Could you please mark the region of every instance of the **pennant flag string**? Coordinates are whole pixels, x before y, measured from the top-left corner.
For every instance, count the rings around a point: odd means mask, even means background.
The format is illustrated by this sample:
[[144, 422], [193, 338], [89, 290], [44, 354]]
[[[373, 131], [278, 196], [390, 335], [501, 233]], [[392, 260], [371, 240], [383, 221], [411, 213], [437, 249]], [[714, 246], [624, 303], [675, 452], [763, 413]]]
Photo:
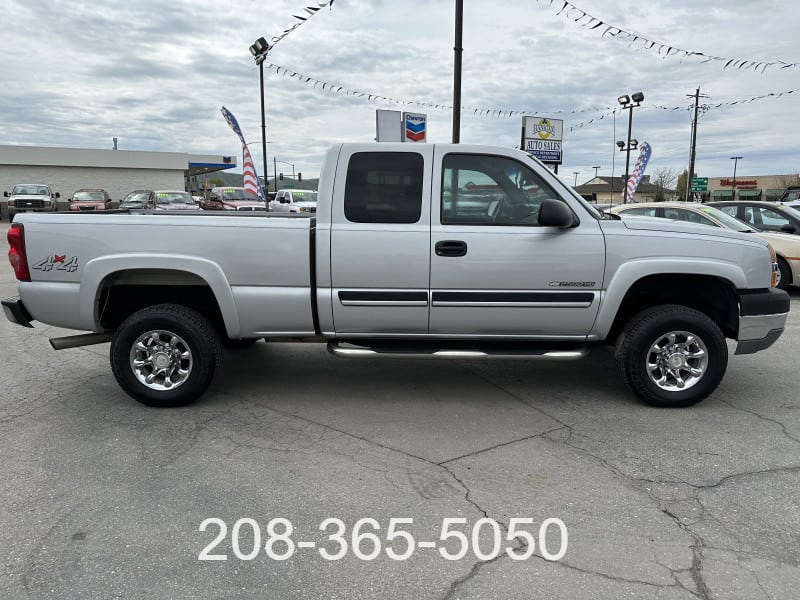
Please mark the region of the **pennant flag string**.
[[715, 56], [703, 52], [687, 50], [665, 43], [651, 40], [607, 23], [600, 19], [579, 8], [567, 0], [536, 0], [537, 4], [543, 3], [552, 8], [557, 8], [556, 16], [560, 16], [578, 25], [591, 31], [601, 31], [601, 37], [608, 37], [627, 42], [629, 48], [637, 47], [641, 50], [650, 51], [655, 49], [658, 55], [664, 58], [680, 57], [681, 62], [685, 59], [696, 59], [703, 63], [713, 63], [722, 66], [723, 70], [751, 71], [763, 73], [770, 67], [782, 69], [800, 69], [800, 62], [787, 62], [779, 60], [761, 61]]
[[[298, 80], [302, 83], [311, 85], [313, 90], [318, 88], [327, 93], [342, 94], [359, 98], [366, 98], [371, 102], [383, 102], [400, 106], [416, 106], [434, 109], [451, 111], [453, 106], [424, 101], [398, 99], [383, 95], [351, 89], [339, 84], [326, 82], [273, 63], [263, 62], [265, 68], [275, 70], [276, 74]], [[570, 131], [584, 127], [609, 117], [617, 112], [616, 108], [596, 106], [569, 110], [557, 109], [518, 109], [471, 107], [461, 107], [465, 111], [472, 112], [473, 116], [488, 116], [496, 118], [510, 118], [535, 114], [545, 114], [576, 115], [604, 111], [589, 120], [572, 125]], [[712, 104], [704, 104], [699, 107], [705, 113], [711, 109], [751, 102], [767, 98], [775, 98], [794, 93], [799, 90], [789, 90], [782, 92], [773, 92], [749, 98]], [[641, 107], [673, 112], [692, 109], [692, 105], [676, 106], [669, 106], [646, 104]]]
[[270, 46], [273, 46], [295, 30], [301, 25], [306, 22], [322, 8], [326, 6], [332, 7], [334, 0], [326, 0], [322, 1], [317, 1], [315, 6], [305, 6], [304, 9], [308, 16], [301, 16], [293, 13], [292, 17], [298, 20], [285, 29], [280, 34], [273, 36], [270, 40]]
[[[453, 110], [452, 105], [435, 103], [424, 101], [399, 99], [379, 94], [351, 89], [335, 83], [326, 82], [273, 63], [263, 62], [265, 68], [275, 70], [276, 74], [294, 79], [310, 85], [315, 90], [319, 85], [321, 90], [334, 93], [357, 97], [365, 97], [370, 101], [380, 101], [398, 105], [418, 106], [443, 110]], [[471, 111], [477, 116], [510, 117], [528, 115], [535, 112], [546, 112], [550, 114], [577, 114], [612, 109], [608, 107], [594, 106], [586, 108], [568, 110], [554, 109], [544, 111], [540, 109], [518, 109], [496, 108], [462, 107], [462, 110]]]

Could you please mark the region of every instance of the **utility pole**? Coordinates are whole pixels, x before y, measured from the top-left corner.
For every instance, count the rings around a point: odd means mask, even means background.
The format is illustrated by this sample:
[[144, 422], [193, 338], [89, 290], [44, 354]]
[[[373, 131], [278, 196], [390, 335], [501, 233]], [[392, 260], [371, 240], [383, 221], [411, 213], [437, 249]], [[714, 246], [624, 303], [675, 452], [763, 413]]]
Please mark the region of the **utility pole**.
[[[691, 180], [694, 176], [694, 172], [696, 152], [697, 125], [699, 109], [699, 98], [705, 98], [709, 96], [700, 94], [700, 88], [698, 87], [694, 95], [694, 117], [692, 123], [689, 170], [687, 176], [685, 194], [685, 201], [689, 201], [691, 186]], [[687, 97], [692, 97], [691, 95], [687, 95]]]

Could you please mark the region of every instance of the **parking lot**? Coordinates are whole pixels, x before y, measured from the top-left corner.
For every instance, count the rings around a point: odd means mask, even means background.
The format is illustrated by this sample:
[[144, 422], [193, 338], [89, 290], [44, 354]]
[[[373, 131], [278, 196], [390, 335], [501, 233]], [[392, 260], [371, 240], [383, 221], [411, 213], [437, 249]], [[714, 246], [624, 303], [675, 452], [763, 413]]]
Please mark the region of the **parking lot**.
[[[722, 385], [709, 399], [689, 409], [663, 410], [641, 405], [618, 377], [610, 350], [597, 349], [584, 361], [563, 363], [513, 361], [349, 360], [331, 357], [321, 345], [263, 344], [226, 353], [221, 374], [201, 401], [183, 409], [153, 410], [133, 401], [118, 388], [108, 364], [108, 344], [55, 352], [47, 338], [70, 333], [39, 324], [32, 331], [0, 319], [0, 507], [0, 546], [3, 550], [0, 589], [1, 598], [197, 598], [454, 599], [559, 598], [756, 599], [796, 597], [800, 571], [800, 288], [792, 288], [792, 309], [785, 334], [767, 352], [732, 357]], [[513, 518], [536, 539], [534, 554], [515, 561], [528, 547], [512, 534]], [[464, 532], [466, 555], [450, 560], [462, 545], [457, 535], [440, 542], [446, 519], [465, 519], [450, 528]], [[1, 258], [0, 296], [16, 294], [11, 268]], [[414, 537], [388, 538], [391, 519], [413, 519], [393, 524]], [[343, 542], [334, 540], [338, 522], [344, 523]], [[555, 561], [542, 558], [563, 548], [567, 551]]]

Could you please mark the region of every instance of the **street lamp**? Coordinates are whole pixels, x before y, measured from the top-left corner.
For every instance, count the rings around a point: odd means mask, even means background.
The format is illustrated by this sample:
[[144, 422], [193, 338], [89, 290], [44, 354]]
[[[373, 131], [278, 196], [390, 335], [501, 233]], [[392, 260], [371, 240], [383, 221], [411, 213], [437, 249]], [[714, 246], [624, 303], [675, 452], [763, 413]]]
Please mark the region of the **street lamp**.
[[578, 186], [577, 185], [577, 176], [581, 173], [576, 171], [577, 172], [573, 172], [574, 176], [575, 174], [574, 187]]
[[264, 89], [264, 69], [263, 64], [267, 56], [270, 47], [264, 37], [260, 37], [250, 46], [249, 51], [253, 56], [256, 63], [259, 67], [260, 73], [261, 124], [262, 136], [263, 172], [266, 185], [267, 179], [267, 163], [265, 110]]
[[595, 170], [595, 177], [596, 179], [598, 175], [598, 171], [601, 166], [594, 166], [590, 168], [596, 169]]
[[732, 193], [731, 200], [735, 200], [735, 188], [736, 184], [735, 180], [736, 172], [737, 165], [739, 160], [743, 158], [742, 156], [736, 156], [734, 157], [730, 157], [730, 159], [735, 161], [734, 162], [733, 179], [731, 185], [731, 189]]
[[626, 162], [623, 192], [623, 200], [626, 204], [628, 200], [627, 183], [629, 176], [630, 151], [637, 148], [638, 144], [637, 140], [631, 139], [632, 121], [633, 109], [640, 106], [640, 104], [644, 99], [644, 94], [641, 92], [637, 92], [630, 95], [623, 95], [618, 98], [618, 102], [622, 107], [623, 110], [629, 110], [629, 115], [627, 137], [627, 144], [622, 141], [617, 141], [616, 144], [620, 150], [626, 152]]

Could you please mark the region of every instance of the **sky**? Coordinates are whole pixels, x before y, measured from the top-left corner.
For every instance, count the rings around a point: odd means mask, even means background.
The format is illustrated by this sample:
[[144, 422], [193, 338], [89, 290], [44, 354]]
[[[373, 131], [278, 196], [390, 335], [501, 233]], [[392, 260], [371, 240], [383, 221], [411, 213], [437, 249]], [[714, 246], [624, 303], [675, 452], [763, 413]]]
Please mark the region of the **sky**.
[[[99, 0], [0, 0], [3, 28], [0, 69], [0, 144], [110, 149], [116, 136], [119, 149], [237, 156], [241, 166], [241, 146], [219, 111], [224, 105], [238, 118], [260, 175], [262, 168], [259, 70], [248, 48], [259, 36], [272, 40], [298, 24], [270, 48], [264, 72], [268, 170], [298, 171], [306, 178], [317, 177], [325, 149], [334, 143], [374, 141], [376, 109], [427, 113], [427, 141], [432, 143], [452, 141], [454, 60], [455, 0], [337, 0], [330, 2], [283, 0]], [[642, 91], [646, 100], [633, 111], [632, 138], [649, 143], [653, 152], [645, 173], [672, 170], [677, 174], [688, 167], [693, 96], [698, 86], [703, 94], [697, 132], [697, 176], [731, 177], [737, 155], [737, 177], [800, 173], [800, 38], [797, 34], [800, 6], [788, 0], [669, 1], [541, 0], [464, 0], [460, 142], [516, 147], [520, 140], [523, 114], [564, 120], [563, 160], [558, 172], [568, 183], [584, 183], [595, 175], [623, 175], [626, 155], [614, 143], [626, 139], [629, 111], [619, 111], [618, 96]], [[310, 16], [304, 7], [320, 8], [302, 23], [293, 15]]]

